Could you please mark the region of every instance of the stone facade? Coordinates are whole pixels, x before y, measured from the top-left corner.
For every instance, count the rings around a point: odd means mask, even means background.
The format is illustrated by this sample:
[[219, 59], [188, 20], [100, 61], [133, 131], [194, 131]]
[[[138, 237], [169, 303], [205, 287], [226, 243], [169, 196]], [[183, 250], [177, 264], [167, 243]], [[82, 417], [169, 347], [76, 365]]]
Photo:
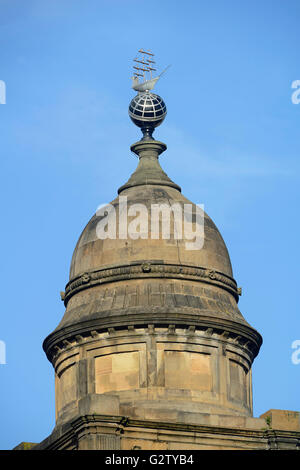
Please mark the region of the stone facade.
[[[70, 272], [70, 279], [62, 296], [67, 310], [58, 327], [44, 340], [44, 349], [55, 370], [56, 424], [52, 434], [33, 449], [154, 449], [158, 450], [187, 449], [297, 449], [300, 444], [299, 413], [272, 409], [260, 418], [253, 418], [251, 366], [263, 342], [260, 334], [245, 320], [238, 308], [239, 290], [235, 281], [227, 248], [218, 230], [206, 213], [204, 219], [204, 244], [200, 250], [186, 250], [187, 239], [175, 239], [174, 234], [174, 221], [171, 216], [171, 235], [168, 239], [136, 238], [98, 239], [97, 234], [98, 215], [94, 216], [84, 230], [74, 251]], [[119, 195], [127, 197], [127, 204], [142, 204], [150, 211], [153, 204], [192, 204], [181, 193], [180, 187], [170, 180], [158, 164], [158, 156], [166, 148], [165, 144], [155, 141], [140, 141], [131, 148], [139, 157], [139, 166], [127, 183], [119, 189]], [[121, 227], [122, 211], [119, 197], [112, 202], [117, 214], [117, 227]]]

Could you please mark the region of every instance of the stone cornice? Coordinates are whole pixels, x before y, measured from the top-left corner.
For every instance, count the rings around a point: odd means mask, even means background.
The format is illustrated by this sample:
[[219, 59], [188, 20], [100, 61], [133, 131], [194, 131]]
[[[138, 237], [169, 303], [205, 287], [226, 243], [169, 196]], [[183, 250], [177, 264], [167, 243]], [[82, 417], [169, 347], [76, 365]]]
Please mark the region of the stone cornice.
[[240, 444], [241, 448], [251, 450], [260, 449], [260, 451], [273, 449], [277, 449], [277, 442], [279, 443], [283, 440], [290, 445], [290, 448], [298, 449], [300, 444], [300, 432], [296, 431], [282, 430], [274, 430], [254, 429], [213, 425], [205, 425], [167, 422], [161, 421], [132, 419], [126, 416], [120, 416], [94, 414], [79, 416], [65, 424], [62, 429], [55, 428], [51, 435], [39, 444], [35, 445], [31, 450], [55, 450], [67, 448], [77, 449], [79, 438], [87, 434], [95, 434], [104, 432], [108, 436], [114, 436], [119, 437], [126, 436], [127, 430], [139, 432], [141, 430], [148, 433], [150, 438], [152, 433], [160, 433], [160, 440], [163, 441], [164, 435], [171, 431], [172, 436], [179, 434], [195, 439], [195, 437], [206, 436], [215, 439], [219, 437], [222, 439], [241, 439]]
[[229, 276], [215, 270], [209, 268], [186, 265], [167, 264], [162, 262], [150, 260], [116, 266], [107, 266], [97, 270], [86, 272], [72, 279], [67, 283], [64, 298], [65, 307], [70, 299], [76, 293], [89, 288], [111, 282], [136, 279], [162, 278], [199, 281], [222, 288], [233, 295], [237, 302], [239, 298], [238, 288], [235, 280]]
[[[143, 313], [138, 317], [133, 318], [126, 316], [125, 321], [123, 314], [118, 321], [115, 317], [112, 319], [95, 319], [67, 326], [50, 334], [43, 342], [43, 348], [50, 362], [54, 363], [59, 355], [71, 347], [83, 345], [90, 341], [100, 338], [101, 333], [108, 333], [111, 338], [116, 331], [126, 331], [130, 334], [134, 333], [136, 329], [145, 328], [145, 333], [151, 334], [155, 333], [155, 328], [165, 326], [168, 333], [174, 335], [183, 333], [191, 337], [199, 333], [204, 335], [206, 339], [213, 338], [229, 344], [237, 345], [246, 350], [251, 364], [259, 351], [262, 341], [260, 334], [255, 330], [249, 326], [222, 319], [203, 317], [197, 320], [190, 315], [185, 318], [182, 314], [180, 321], [174, 318], [172, 324], [169, 317], [169, 323], [166, 322], [165, 314], [160, 317], [152, 315], [147, 324]], [[182, 330], [176, 334], [176, 329]]]

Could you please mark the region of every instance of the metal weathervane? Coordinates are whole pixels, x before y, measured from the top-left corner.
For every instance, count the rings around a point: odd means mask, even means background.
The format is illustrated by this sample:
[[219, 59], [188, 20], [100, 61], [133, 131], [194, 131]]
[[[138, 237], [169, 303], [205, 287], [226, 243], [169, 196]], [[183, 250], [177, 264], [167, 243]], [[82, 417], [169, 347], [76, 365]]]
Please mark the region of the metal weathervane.
[[149, 91], [153, 89], [156, 83], [165, 72], [170, 66], [166, 67], [158, 76], [154, 77], [152, 75], [153, 72], [156, 72], [154, 57], [154, 55], [151, 51], [147, 51], [140, 49], [137, 56], [133, 59], [135, 64], [133, 65], [134, 73], [132, 77], [132, 88], [136, 91], [140, 92], [144, 92]]
[[156, 83], [169, 66], [161, 73], [157, 76], [152, 76], [156, 71], [154, 58], [154, 54], [150, 51], [147, 51], [140, 49], [137, 56], [134, 60], [134, 74], [132, 78], [133, 83], [132, 88], [139, 93], [131, 100], [129, 107], [129, 117], [136, 126], [140, 127], [143, 134], [142, 141], [154, 141], [152, 134], [155, 128], [159, 126], [165, 119], [167, 112], [166, 106], [162, 98], [158, 95], [152, 92], [153, 89]]

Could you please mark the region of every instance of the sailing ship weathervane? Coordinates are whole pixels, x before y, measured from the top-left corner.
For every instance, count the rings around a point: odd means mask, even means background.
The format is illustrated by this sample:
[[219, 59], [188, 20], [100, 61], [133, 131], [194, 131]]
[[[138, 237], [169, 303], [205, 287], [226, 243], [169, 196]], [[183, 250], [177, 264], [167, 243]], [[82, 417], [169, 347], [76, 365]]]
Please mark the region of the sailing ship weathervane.
[[153, 72], [156, 72], [154, 57], [154, 54], [150, 51], [146, 51], [141, 48], [138, 52], [138, 56], [134, 60], [134, 73], [132, 77], [132, 88], [139, 93], [132, 99], [132, 100], [129, 106], [129, 115], [132, 121], [139, 127], [140, 127], [144, 137], [140, 140], [154, 140], [152, 136], [154, 129], [162, 123], [167, 113], [166, 105], [160, 96], [150, 92], [163, 74], [170, 66], [170, 65], [157, 76], [153, 77]]
[[[166, 67], [157, 77], [152, 77], [152, 72], [156, 72], [157, 68], [154, 68], [155, 62], [153, 59], [155, 55], [150, 51], [145, 51], [141, 48], [138, 52], [139, 56], [134, 59], [135, 64], [139, 64], [133, 66], [134, 72], [132, 79], [133, 83], [132, 88], [139, 92], [149, 91], [153, 89], [156, 83], [163, 74], [170, 66]], [[139, 82], [141, 76], [142, 82]]]

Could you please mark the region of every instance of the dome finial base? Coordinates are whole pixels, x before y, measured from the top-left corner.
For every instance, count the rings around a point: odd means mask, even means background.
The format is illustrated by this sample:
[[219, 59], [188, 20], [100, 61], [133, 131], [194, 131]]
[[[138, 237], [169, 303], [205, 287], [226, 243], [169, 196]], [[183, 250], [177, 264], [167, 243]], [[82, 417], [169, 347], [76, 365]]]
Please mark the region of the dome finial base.
[[141, 141], [153, 141], [155, 140], [152, 135], [155, 129], [155, 127], [151, 125], [145, 125], [145, 126], [141, 128], [142, 134], [143, 132], [143, 138], [142, 136]]
[[142, 139], [130, 146], [131, 151], [137, 155], [139, 159], [139, 163], [137, 168], [130, 178], [127, 183], [119, 188], [118, 193], [119, 194], [126, 189], [137, 186], [148, 185], [168, 186], [181, 191], [181, 189], [177, 184], [172, 181], [162, 169], [158, 161], [159, 155], [165, 151], [167, 147], [163, 142], [157, 141], [152, 138], [150, 139]]

